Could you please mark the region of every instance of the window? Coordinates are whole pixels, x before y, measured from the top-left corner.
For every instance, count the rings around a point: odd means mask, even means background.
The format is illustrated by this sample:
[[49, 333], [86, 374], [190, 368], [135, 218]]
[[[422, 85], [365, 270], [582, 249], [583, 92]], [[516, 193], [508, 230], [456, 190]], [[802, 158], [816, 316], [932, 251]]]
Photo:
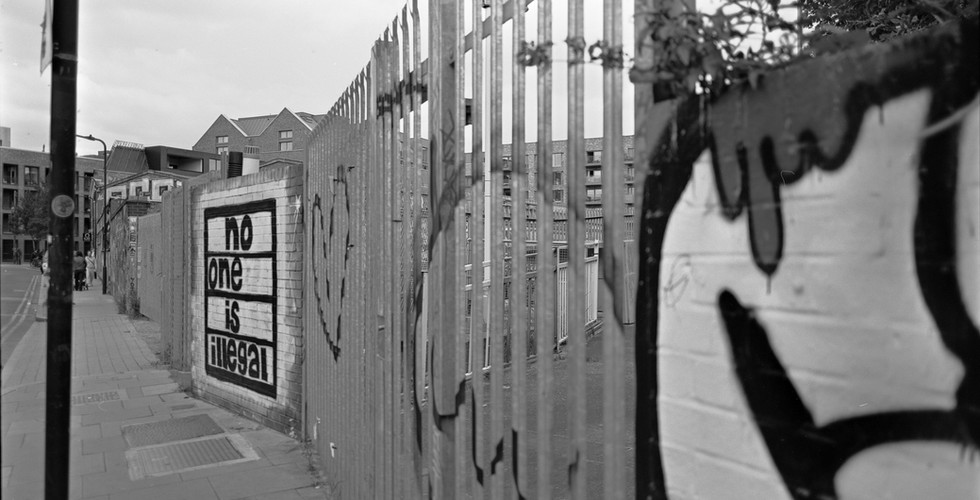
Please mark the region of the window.
[[564, 166], [564, 153], [552, 153], [552, 167], [557, 168]]
[[135, 186], [135, 195], [136, 197], [140, 197], [143, 196], [143, 190], [142, 186]]
[[591, 151], [587, 153], [587, 163], [601, 163], [601, 157], [602, 151]]
[[555, 189], [554, 188], [553, 193], [554, 202], [563, 202], [563, 193], [564, 193], [563, 189]]
[[228, 144], [228, 136], [217, 136], [216, 139], [217, 144]]
[[215, 159], [209, 159], [209, 171], [214, 171], [218, 170], [220, 165], [220, 161]]
[[12, 184], [16, 185], [18, 182], [18, 166], [13, 164], [3, 164], [3, 184]]
[[553, 174], [553, 178], [554, 182], [552, 183], [556, 186], [559, 186], [563, 184], [563, 172], [554, 172]]
[[18, 204], [18, 191], [13, 189], [4, 189], [2, 193], [2, 208], [6, 210], [13, 210]]
[[625, 160], [633, 160], [635, 152], [634, 148], [630, 147], [626, 149], [626, 155]]
[[279, 139], [282, 140], [288, 140], [293, 138], [293, 131], [291, 130], [283, 130], [279, 131]]
[[169, 190], [170, 186], [164, 185], [160, 185], [162, 186], [158, 186], [158, 195], [161, 196], [166, 192]]
[[292, 151], [293, 149], [293, 142], [291, 141], [288, 141], [284, 142], [280, 142], [279, 145], [279, 151]]
[[216, 148], [217, 155], [218, 154], [226, 154], [230, 151], [229, 150], [228, 146], [220, 146]]
[[25, 185], [30, 186], [36, 186], [40, 184], [40, 177], [39, 167], [25, 166]]

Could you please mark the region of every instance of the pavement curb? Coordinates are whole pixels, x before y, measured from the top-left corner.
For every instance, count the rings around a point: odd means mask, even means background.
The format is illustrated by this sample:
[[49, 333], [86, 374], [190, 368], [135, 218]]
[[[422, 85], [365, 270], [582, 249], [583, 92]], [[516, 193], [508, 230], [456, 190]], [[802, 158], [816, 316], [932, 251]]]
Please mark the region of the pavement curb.
[[49, 283], [50, 279], [49, 275], [42, 275], [40, 286], [38, 288], [38, 296], [36, 302], [37, 304], [35, 321], [40, 322], [47, 322], [47, 302]]

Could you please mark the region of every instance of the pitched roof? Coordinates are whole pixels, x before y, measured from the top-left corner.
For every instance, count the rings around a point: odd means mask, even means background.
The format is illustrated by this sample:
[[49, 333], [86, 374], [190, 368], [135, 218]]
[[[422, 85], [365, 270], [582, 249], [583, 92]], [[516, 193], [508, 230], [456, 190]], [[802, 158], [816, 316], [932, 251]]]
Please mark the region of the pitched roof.
[[146, 155], [142, 147], [136, 144], [124, 143], [117, 142], [112, 146], [107, 163], [106, 169], [111, 171], [139, 173], [148, 170], [149, 166]]
[[302, 121], [312, 130], [326, 115], [317, 115], [305, 112], [295, 112], [294, 114]]
[[240, 128], [246, 136], [256, 136], [261, 135], [263, 131], [267, 128], [278, 115], [266, 115], [262, 116], [249, 117], [234, 119], [230, 119], [230, 121]]
[[285, 107], [279, 114], [246, 117], [235, 119], [225, 118], [235, 126], [247, 137], [260, 136], [275, 119], [285, 112], [292, 114], [311, 130], [327, 115], [323, 114], [315, 114], [304, 112], [294, 112]]

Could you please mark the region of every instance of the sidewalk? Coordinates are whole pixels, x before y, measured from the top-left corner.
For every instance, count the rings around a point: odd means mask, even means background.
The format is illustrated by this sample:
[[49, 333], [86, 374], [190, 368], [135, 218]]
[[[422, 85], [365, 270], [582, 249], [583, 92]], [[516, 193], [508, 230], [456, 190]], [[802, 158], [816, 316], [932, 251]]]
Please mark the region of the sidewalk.
[[[316, 470], [302, 443], [183, 393], [137, 331], [137, 323], [118, 313], [112, 297], [101, 295], [98, 281], [90, 290], [74, 293], [70, 489], [72, 499], [277, 499], [327, 498], [327, 487], [317, 487]], [[2, 396], [2, 498], [6, 500], [31, 500], [44, 498], [44, 443], [46, 322], [35, 322], [3, 368], [0, 389]]]

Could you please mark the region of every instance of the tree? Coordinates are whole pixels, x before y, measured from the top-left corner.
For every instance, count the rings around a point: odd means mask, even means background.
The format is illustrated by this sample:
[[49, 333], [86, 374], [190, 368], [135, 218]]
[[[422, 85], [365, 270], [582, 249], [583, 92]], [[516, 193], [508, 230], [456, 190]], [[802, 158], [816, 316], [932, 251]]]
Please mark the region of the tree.
[[833, 27], [847, 32], [860, 31], [866, 32], [872, 41], [880, 42], [960, 17], [973, 17], [978, 15], [978, 0], [801, 0], [802, 22], [805, 27]]
[[31, 237], [34, 242], [34, 249], [39, 248], [39, 242], [45, 238], [49, 232], [49, 205], [50, 195], [46, 186], [42, 185], [36, 190], [27, 191], [14, 208], [10, 216], [10, 223], [11, 229], [15, 235], [25, 234]]
[[734, 85], [748, 84], [754, 88], [765, 71], [819, 55], [846, 50], [869, 42], [880, 42], [959, 18], [977, 17], [979, 0], [800, 0], [796, 2], [777, 0], [721, 0], [714, 5], [715, 12], [698, 12], [686, 0], [659, 0], [653, 10], [636, 13], [648, 23], [641, 36], [648, 37], [648, 50], [656, 56], [651, 67], [635, 67], [630, 70], [633, 82], [653, 82], [655, 100], [668, 99], [694, 91], [700, 93], [719, 93]]

